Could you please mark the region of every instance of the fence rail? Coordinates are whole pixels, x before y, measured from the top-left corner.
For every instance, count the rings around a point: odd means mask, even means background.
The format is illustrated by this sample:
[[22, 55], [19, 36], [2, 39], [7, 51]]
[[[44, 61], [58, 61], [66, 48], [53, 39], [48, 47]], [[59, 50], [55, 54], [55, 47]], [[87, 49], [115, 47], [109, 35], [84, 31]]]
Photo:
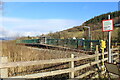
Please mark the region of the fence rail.
[[[73, 61], [83, 60], [84, 59], [93, 58], [97, 56], [98, 55], [87, 55], [89, 56], [82, 57], [70, 58], [56, 59], [46, 60], [34, 61], [20, 62], [14, 62], [4, 63], [0, 63], [0, 68], [5, 68], [16, 67], [20, 66], [18, 67], [23, 66], [29, 66], [36, 65], [45, 64], [49, 64], [62, 63]], [[7, 57], [2, 57], [5, 58]]]
[[[70, 78], [75, 78], [74, 72], [80, 70], [84, 69], [85, 68], [90, 67], [97, 64], [98, 64], [102, 63], [100, 62], [105, 63], [103, 62], [108, 60], [108, 59], [106, 56], [105, 59], [103, 56], [102, 59], [100, 59], [100, 55], [101, 56], [109, 55], [108, 54], [107, 52], [100, 54], [97, 50], [99, 49], [96, 49], [96, 53], [94, 55], [90, 55], [83, 57], [74, 57], [73, 53], [71, 56], [71, 58], [56, 59], [46, 60], [35, 61], [19, 62], [7, 62], [7, 57], [0, 57], [0, 78], [37, 78], [50, 76], [57, 75], [61, 74], [68, 73], [70, 74]], [[70, 65], [70, 68], [66, 69], [64, 69], [53, 71], [44, 72], [40, 73], [30, 74], [22, 76], [18, 76], [10, 77], [8, 75], [8, 68], [14, 67], [27, 66], [38, 65], [49, 64], [64, 63], [66, 62], [68, 62], [72, 65]], [[74, 64], [75, 60], [76, 61], [87, 59], [93, 59], [91, 58], [95, 59], [95, 60], [89, 63], [75, 67]], [[87, 72], [81, 75], [76, 77], [77, 78], [82, 78], [86, 76], [96, 72], [98, 69], [95, 68], [94, 70], [90, 71]], [[116, 57], [113, 59], [118, 59], [119, 55], [119, 53], [115, 52], [117, 53], [115, 53], [112, 55]], [[104, 68], [104, 64], [102, 64], [102, 68], [101, 66], [97, 66], [100, 67], [101, 69]], [[114, 50], [118, 50], [116, 47], [115, 49], [111, 49]], [[98, 75], [97, 73], [96, 77]], [[116, 55], [118, 56], [115, 56]]]

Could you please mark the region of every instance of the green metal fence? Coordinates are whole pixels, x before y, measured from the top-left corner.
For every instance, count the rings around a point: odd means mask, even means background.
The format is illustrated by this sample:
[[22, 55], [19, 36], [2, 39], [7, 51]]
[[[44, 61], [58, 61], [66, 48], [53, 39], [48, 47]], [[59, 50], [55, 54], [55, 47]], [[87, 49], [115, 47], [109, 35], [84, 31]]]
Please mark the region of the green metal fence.
[[[93, 52], [96, 48], [96, 44], [97, 46], [98, 44], [100, 49], [100, 42], [101, 44], [100, 40], [89, 40], [75, 39], [46, 39], [47, 41], [46, 40], [47, 43], [46, 44], [50, 45], [61, 46], [70, 48], [75, 49], [89, 50], [93, 50]], [[40, 39], [31, 39], [29, 40], [17, 40], [16, 43], [40, 43], [43, 44], [41, 42], [43, 41]]]
[[89, 40], [75, 39], [47, 39], [47, 44], [51, 45], [55, 45], [67, 47], [72, 48], [86, 50], [95, 50], [96, 46], [96, 45], [100, 45], [100, 40]]
[[28, 40], [17, 40], [16, 43], [40, 43], [41, 41], [41, 39], [32, 39]]
[[100, 48], [101, 41], [99, 40], [84, 40], [84, 49], [87, 50], [93, 50], [93, 51], [96, 49], [96, 45], [100, 45], [98, 47]]

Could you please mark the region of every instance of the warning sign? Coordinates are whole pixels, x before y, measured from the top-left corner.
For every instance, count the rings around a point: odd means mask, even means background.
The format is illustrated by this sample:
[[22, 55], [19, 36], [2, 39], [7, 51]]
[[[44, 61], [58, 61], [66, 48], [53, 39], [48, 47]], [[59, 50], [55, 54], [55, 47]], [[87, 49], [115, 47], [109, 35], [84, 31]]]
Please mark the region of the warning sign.
[[103, 26], [102, 29], [103, 32], [108, 31], [113, 31], [113, 19], [108, 19], [110, 20], [103, 20], [102, 23]]

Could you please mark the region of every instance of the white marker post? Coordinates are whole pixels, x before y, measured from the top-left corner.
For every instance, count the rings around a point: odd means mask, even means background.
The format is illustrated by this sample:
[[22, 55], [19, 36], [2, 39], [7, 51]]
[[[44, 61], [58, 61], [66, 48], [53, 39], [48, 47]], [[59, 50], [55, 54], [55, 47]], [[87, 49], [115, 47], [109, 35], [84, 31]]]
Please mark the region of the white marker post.
[[107, 31], [108, 33], [108, 62], [111, 63], [112, 63], [112, 59], [111, 48], [111, 31], [113, 31], [113, 19], [110, 19], [110, 15], [108, 15], [108, 20], [104, 20], [102, 21], [103, 25], [102, 31], [105, 32]]

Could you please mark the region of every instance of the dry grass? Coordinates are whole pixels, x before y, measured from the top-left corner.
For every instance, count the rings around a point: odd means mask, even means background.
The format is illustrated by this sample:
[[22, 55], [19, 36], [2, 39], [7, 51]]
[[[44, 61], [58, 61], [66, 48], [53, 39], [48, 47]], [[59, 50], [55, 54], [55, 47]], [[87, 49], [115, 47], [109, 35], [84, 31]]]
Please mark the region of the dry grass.
[[[79, 56], [79, 53], [75, 52], [62, 51], [58, 50], [41, 49], [32, 48], [20, 45], [16, 45], [15, 41], [6, 41], [2, 42], [2, 47], [1, 45], [2, 49], [1, 47], [2, 56], [6, 56], [8, 57], [8, 61], [11, 62], [23, 61], [27, 61], [42, 60], [46, 60], [60, 58], [65, 58], [70, 57], [70, 54], [78, 54]], [[16, 73], [30, 71], [37, 69], [40, 69], [48, 66], [52, 66], [50, 65], [37, 65], [35, 66], [22, 67], [10, 68], [9, 71], [9, 76], [20, 75], [24, 75], [22, 74], [18, 74]], [[82, 54], [81, 55], [82, 57]]]
[[[95, 30], [91, 32], [92, 34], [92, 39], [95, 40], [103, 40], [104, 37], [104, 40], [107, 40], [108, 32], [102, 32], [102, 29], [97, 29], [99, 30]], [[114, 40], [117, 40], [119, 36], [118, 34], [119, 30], [119, 28], [113, 28], [115, 29], [111, 32], [111, 36], [112, 38], [110, 39]], [[103, 37], [103, 35], [104, 35], [104, 36]]]

